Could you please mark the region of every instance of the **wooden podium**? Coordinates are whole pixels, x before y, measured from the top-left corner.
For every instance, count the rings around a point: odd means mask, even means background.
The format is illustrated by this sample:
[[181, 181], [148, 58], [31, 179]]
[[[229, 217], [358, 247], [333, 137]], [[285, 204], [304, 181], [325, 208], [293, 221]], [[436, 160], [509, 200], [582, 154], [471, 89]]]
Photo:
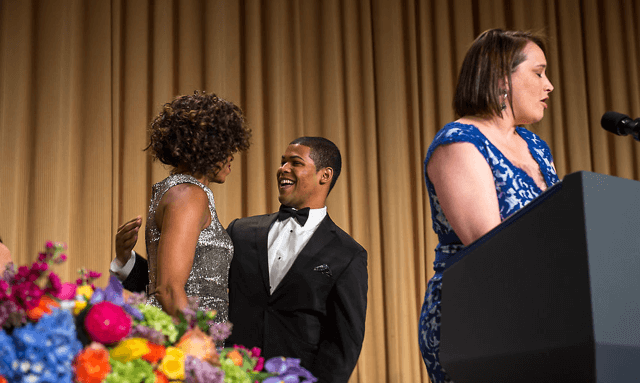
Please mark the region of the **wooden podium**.
[[570, 174], [493, 230], [457, 254], [448, 264], [443, 276], [440, 361], [455, 383], [478, 382], [640, 382], [640, 182], [588, 172]]

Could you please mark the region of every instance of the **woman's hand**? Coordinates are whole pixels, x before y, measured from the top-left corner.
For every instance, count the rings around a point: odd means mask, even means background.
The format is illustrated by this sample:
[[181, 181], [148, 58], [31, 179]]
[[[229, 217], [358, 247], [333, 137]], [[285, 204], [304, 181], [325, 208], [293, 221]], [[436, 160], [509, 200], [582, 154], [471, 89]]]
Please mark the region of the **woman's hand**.
[[433, 153], [427, 165], [427, 173], [430, 180], [433, 184], [441, 206], [446, 218], [462, 243], [466, 246], [473, 242], [491, 230], [501, 222], [498, 202], [493, 175], [490, 167], [483, 156], [472, 143], [461, 142], [439, 146]]
[[166, 192], [159, 204], [156, 214], [156, 222], [161, 233], [157, 255], [156, 286], [156, 297], [165, 311], [171, 315], [176, 316], [179, 310], [187, 306], [187, 298], [184, 288], [191, 270], [196, 247], [200, 233], [205, 228], [212, 222], [206, 193], [198, 186], [188, 183], [184, 183], [173, 187]]

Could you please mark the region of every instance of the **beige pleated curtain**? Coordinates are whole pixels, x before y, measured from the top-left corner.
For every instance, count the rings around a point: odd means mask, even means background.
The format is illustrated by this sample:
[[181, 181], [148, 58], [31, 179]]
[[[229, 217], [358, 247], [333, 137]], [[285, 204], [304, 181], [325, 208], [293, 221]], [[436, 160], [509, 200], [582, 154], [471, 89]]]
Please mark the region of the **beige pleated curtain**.
[[[365, 343], [351, 382], [429, 382], [416, 341], [419, 312], [432, 267], [437, 239], [431, 229], [430, 210], [423, 179], [423, 159], [430, 141], [443, 124], [454, 119], [451, 105], [456, 78], [464, 53], [477, 34], [489, 28], [541, 30], [549, 37], [548, 74], [555, 87], [545, 119], [531, 128], [549, 143], [561, 178], [571, 172], [586, 170], [640, 180], [640, 143], [605, 132], [598, 122], [607, 109], [640, 118], [640, 2], [636, 0], [560, 0], [552, 1], [498, 0], [407, 1], [393, 0], [224, 0], [200, 1], [156, 0], [48, 0], [1, 0], [0, 9], [0, 235], [19, 265], [33, 261], [47, 240], [66, 241], [70, 260], [57, 268], [63, 280], [74, 280], [80, 266], [107, 273], [114, 252], [113, 237], [119, 224], [139, 214], [145, 217], [151, 185], [169, 173], [144, 152], [150, 119], [174, 96], [200, 90], [213, 92], [242, 106], [253, 133], [252, 148], [234, 161], [227, 183], [213, 186], [218, 213], [225, 227], [233, 218], [275, 211], [278, 207], [275, 174], [282, 153], [290, 140], [303, 135], [322, 135], [334, 141], [342, 150], [344, 170], [327, 203], [331, 217], [369, 251], [369, 291]], [[135, 249], [145, 254], [143, 235]]]

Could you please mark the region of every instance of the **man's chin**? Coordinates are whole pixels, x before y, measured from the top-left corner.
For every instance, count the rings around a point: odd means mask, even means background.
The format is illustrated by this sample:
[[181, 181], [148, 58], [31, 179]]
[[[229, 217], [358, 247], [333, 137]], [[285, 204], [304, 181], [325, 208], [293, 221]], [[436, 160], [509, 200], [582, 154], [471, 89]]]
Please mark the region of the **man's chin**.
[[279, 195], [278, 199], [279, 201], [282, 205], [295, 208], [295, 203], [291, 198], [287, 198], [287, 196]]

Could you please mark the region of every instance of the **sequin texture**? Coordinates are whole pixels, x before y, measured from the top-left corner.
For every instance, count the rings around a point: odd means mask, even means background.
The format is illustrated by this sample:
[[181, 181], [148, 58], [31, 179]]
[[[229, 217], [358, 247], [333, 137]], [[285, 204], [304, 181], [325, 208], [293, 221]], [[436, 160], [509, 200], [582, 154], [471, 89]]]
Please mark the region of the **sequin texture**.
[[[153, 187], [145, 231], [147, 252], [149, 260], [149, 292], [153, 294], [156, 288], [157, 254], [160, 232], [155, 222], [155, 216], [157, 207], [164, 194], [172, 187], [184, 183], [192, 183], [202, 188], [208, 196], [211, 224], [200, 233], [195, 252], [193, 263], [185, 288], [186, 295], [200, 297], [199, 308], [209, 310], [213, 309], [217, 311], [215, 322], [228, 322], [228, 278], [229, 268], [233, 255], [233, 242], [219, 221], [215, 208], [215, 204], [213, 194], [210, 189], [191, 176], [182, 174], [174, 174], [157, 183]], [[156, 298], [150, 294], [148, 303], [161, 308]]]

